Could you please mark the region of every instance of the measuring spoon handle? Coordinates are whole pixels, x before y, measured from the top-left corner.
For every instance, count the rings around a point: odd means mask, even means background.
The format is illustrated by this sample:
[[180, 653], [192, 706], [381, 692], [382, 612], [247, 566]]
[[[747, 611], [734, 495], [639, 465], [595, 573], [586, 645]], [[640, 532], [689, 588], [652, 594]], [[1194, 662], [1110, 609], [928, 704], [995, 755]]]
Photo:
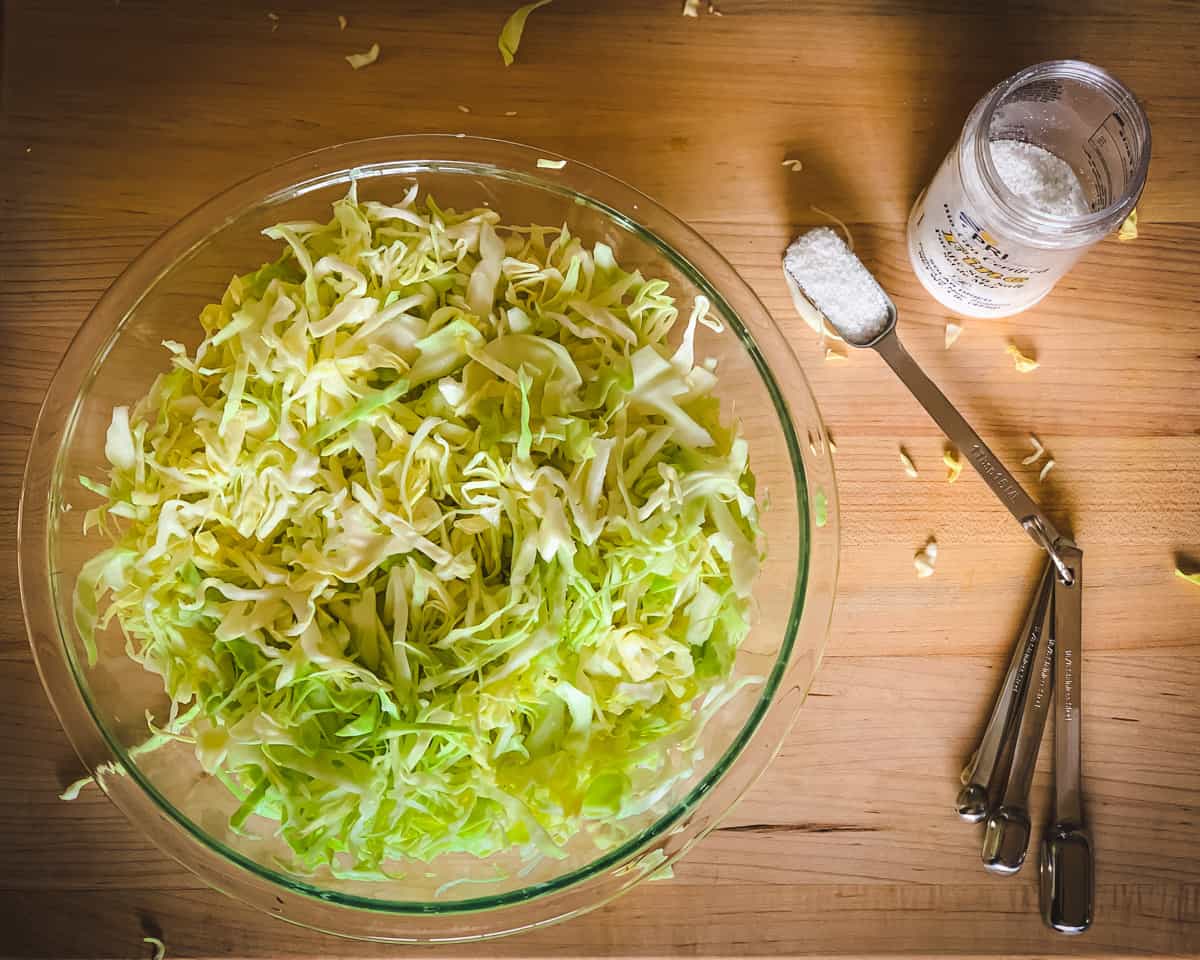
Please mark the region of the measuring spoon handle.
[[1054, 662], [1054, 634], [1045, 622], [1035, 655], [1033, 671], [1030, 676], [1002, 801], [987, 819], [981, 857], [986, 868], [994, 873], [1009, 874], [1017, 872], [1024, 863], [1030, 837], [1030, 820], [1028, 812], [1028, 797], [1053, 690]]
[[1040, 901], [1043, 918], [1047, 925], [1060, 932], [1074, 934], [1084, 932], [1092, 924], [1094, 899], [1094, 864], [1092, 844], [1084, 819], [1081, 790], [1082, 663], [1081, 652], [1082, 616], [1082, 551], [1070, 543], [1062, 552], [1073, 573], [1072, 583], [1056, 582], [1054, 594], [1055, 678], [1056, 719], [1055, 736], [1055, 813], [1043, 836], [1040, 866]]
[[1068, 568], [1057, 550], [1061, 536], [1049, 519], [953, 405], [914, 360], [901, 343], [894, 327], [871, 344], [951, 441], [963, 452], [996, 496], [1040, 547], [1047, 551], [1054, 563], [1060, 577], [1068, 576]]
[[1047, 562], [1017, 638], [1006, 672], [978, 747], [964, 772], [964, 785], [958, 796], [956, 808], [961, 818], [969, 822], [978, 822], [985, 819], [1003, 786], [1000, 780], [998, 767], [1015, 732], [1021, 715], [1029, 671], [1046, 621], [1046, 613], [1054, 580], [1051, 564]]

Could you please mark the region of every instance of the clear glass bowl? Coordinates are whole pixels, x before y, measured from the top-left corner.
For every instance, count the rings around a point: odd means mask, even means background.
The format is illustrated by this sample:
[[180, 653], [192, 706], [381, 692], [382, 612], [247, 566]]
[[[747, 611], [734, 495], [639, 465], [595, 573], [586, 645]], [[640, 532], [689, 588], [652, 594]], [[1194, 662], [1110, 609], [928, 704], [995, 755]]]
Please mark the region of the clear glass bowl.
[[[357, 141], [299, 157], [243, 182], [201, 206], [160, 238], [112, 284], [74, 338], [49, 390], [33, 435], [21, 505], [19, 554], [21, 593], [30, 640], [44, 686], [75, 749], [112, 801], [160, 848], [213, 886], [266, 912], [306, 926], [351, 937], [408, 942], [469, 940], [497, 936], [583, 913], [612, 899], [679, 857], [718, 823], [766, 767], [793, 724], [820, 661], [828, 630], [837, 572], [837, 509], [832, 465], [816, 404], [790, 347], [755, 295], [729, 264], [689, 227], [636, 190], [583, 164], [570, 162], [561, 170], [538, 168], [539, 152], [516, 144], [458, 136], [412, 136]], [[114, 405], [137, 400], [168, 362], [160, 341], [169, 338], [197, 344], [199, 309], [219, 296], [230, 276], [274, 258], [277, 245], [259, 233], [277, 221], [327, 217], [330, 203], [344, 194], [353, 177], [363, 198], [395, 199], [415, 180], [445, 207], [493, 206], [504, 223], [564, 223], [587, 243], [607, 242], [621, 264], [668, 280], [682, 305], [704, 293], [729, 328], [723, 335], [702, 330], [696, 355], [718, 357], [722, 408], [741, 417], [765, 509], [768, 557], [755, 587], [755, 622], [737, 660], [736, 671], [766, 678], [729, 701], [704, 730], [704, 763], [648, 813], [631, 841], [604, 851], [581, 839], [562, 860], [544, 861], [528, 873], [499, 858], [445, 857], [406, 871], [406, 879], [384, 882], [307, 878], [290, 874], [273, 858], [283, 850], [267, 829], [258, 841], [232, 834], [226, 821], [238, 802], [214, 779], [204, 774], [187, 744], [176, 744], [133, 758], [129, 750], [146, 738], [145, 712], [164, 718], [168, 702], [158, 679], [127, 658], [117, 628], [99, 636], [100, 661], [88, 669], [72, 619], [71, 599], [78, 570], [105, 542], [81, 536], [82, 511], [96, 502], [77, 478], [102, 474], [105, 431]]]

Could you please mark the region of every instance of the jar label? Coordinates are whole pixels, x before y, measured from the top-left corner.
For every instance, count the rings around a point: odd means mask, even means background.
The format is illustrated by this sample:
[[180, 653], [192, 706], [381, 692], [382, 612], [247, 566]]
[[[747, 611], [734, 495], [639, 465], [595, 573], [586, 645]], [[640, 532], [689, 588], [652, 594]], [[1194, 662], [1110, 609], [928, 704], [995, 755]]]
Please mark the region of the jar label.
[[1128, 123], [1119, 112], [1114, 111], [1106, 117], [1083, 145], [1083, 154], [1096, 198], [1094, 208], [1101, 209], [1113, 203], [1133, 178], [1137, 159], [1128, 129]]

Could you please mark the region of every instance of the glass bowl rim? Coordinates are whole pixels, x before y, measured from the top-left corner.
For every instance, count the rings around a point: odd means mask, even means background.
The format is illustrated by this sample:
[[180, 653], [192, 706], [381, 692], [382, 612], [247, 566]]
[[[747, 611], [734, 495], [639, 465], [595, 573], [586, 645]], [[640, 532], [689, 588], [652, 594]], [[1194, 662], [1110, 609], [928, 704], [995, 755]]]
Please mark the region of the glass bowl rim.
[[[18, 562], [21, 598], [30, 642], [42, 683], [70, 741], [94, 774], [59, 701], [74, 692], [82, 701], [106, 749], [155, 807], [192, 839], [230, 865], [307, 899], [398, 917], [463, 915], [538, 901], [569, 889], [580, 889], [608, 869], [633, 860], [637, 853], [697, 808], [742, 755], [763, 724], [791, 662], [808, 591], [812, 544], [808, 484], [795, 425], [782, 389], [739, 311], [692, 260], [699, 258], [727, 274], [723, 282], [778, 335], [778, 328], [747, 283], [702, 236], [645, 194], [594, 167], [569, 159], [561, 169], [543, 168], [536, 160], [565, 157], [509, 141], [456, 134], [415, 134], [350, 141], [303, 154], [261, 171], [222, 191], [192, 210], [145, 248], [106, 289], [72, 339], [51, 382], [34, 428], [22, 489], [18, 523]], [[62, 622], [58, 577], [49, 569], [57, 495], [64, 479], [61, 467], [87, 389], [133, 313], [160, 280], [218, 232], [258, 208], [291, 200], [317, 189], [372, 177], [410, 173], [472, 174], [543, 189], [592, 208], [654, 249], [712, 301], [714, 309], [730, 324], [768, 392], [785, 438], [795, 486], [799, 544], [795, 585], [784, 634], [771, 669], [747, 719], [705, 775], [662, 816], [622, 844], [555, 878], [501, 893], [444, 902], [390, 900], [332, 891], [271, 869], [215, 838], [160, 794], [98, 715], [67, 637], [71, 626]], [[53, 632], [74, 681], [74, 691], [53, 688], [34, 634], [48, 612], [53, 619]], [[669, 228], [676, 242], [668, 242], [631, 214], [643, 204], [654, 219]], [[803, 389], [812, 394], [787, 341], [779, 335]], [[671, 862], [715, 825], [715, 821], [664, 863]], [[685, 241], [691, 257], [679, 252], [677, 237]], [[769, 763], [768, 756], [753, 773], [751, 783]], [[138, 823], [138, 829], [159, 846], [157, 838]], [[500, 155], [503, 165], [479, 159]], [[187, 869], [197, 868], [172, 853]], [[813, 675], [823, 652], [817, 649]]]

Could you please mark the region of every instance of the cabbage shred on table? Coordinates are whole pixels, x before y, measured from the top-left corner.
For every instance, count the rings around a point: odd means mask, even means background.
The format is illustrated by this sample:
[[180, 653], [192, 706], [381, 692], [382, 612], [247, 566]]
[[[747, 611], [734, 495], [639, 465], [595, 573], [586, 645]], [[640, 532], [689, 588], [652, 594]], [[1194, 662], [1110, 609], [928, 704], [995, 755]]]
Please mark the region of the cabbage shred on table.
[[668, 762], [666, 746], [692, 747], [700, 724], [730, 694], [735, 653], [748, 628], [750, 588], [760, 560], [754, 481], [737, 425], [722, 426], [712, 366], [694, 357], [697, 324], [718, 328], [699, 297], [675, 348], [665, 342], [679, 315], [665, 282], [624, 271], [602, 242], [588, 249], [564, 228], [500, 226], [494, 210], [444, 211], [414, 188], [396, 205], [359, 200], [353, 187], [329, 221], [282, 223], [264, 232], [286, 246], [280, 259], [234, 281], [200, 316], [205, 337], [195, 352], [168, 341], [172, 367], [132, 409], [115, 408], [106, 439], [108, 478], [83, 482], [106, 500], [84, 522], [109, 534], [113, 545], [86, 564], [76, 583], [76, 624], [93, 661], [96, 631], [118, 622], [130, 656], [163, 678], [177, 732], [241, 801], [230, 827], [243, 832], [252, 813], [277, 821], [301, 872], [325, 866], [381, 877], [388, 861], [463, 851], [483, 856], [514, 847], [552, 856], [583, 827], [603, 846], [626, 836], [620, 821], [650, 811], [688, 765]]

